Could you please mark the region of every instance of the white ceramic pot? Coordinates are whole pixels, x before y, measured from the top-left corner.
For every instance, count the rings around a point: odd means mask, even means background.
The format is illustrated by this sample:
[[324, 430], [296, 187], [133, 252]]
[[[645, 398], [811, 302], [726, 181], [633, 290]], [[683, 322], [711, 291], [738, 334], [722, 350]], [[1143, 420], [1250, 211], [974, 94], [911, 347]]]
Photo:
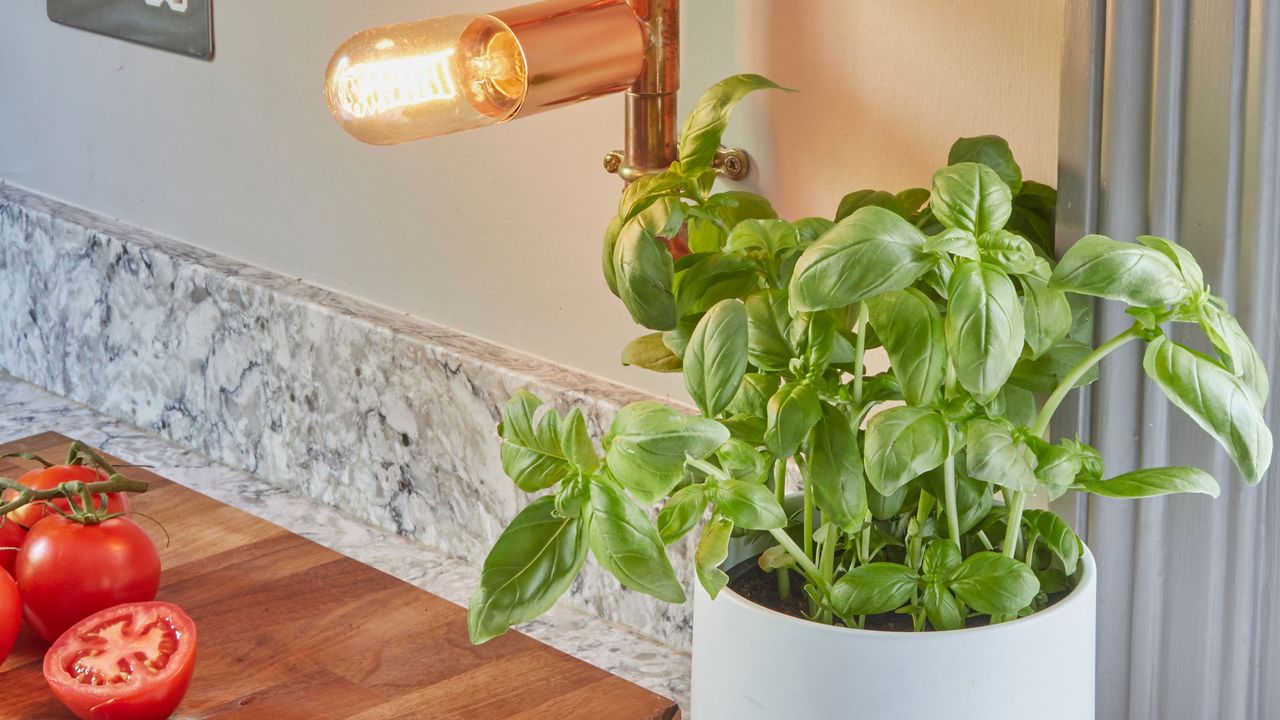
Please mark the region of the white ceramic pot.
[[695, 590], [691, 720], [963, 720], [1086, 720], [1094, 717], [1096, 570], [1092, 554], [1085, 548], [1082, 580], [1070, 595], [1044, 611], [1010, 623], [952, 631], [915, 633], [860, 630], [822, 625], [766, 609], [725, 588], [714, 602], [699, 585]]

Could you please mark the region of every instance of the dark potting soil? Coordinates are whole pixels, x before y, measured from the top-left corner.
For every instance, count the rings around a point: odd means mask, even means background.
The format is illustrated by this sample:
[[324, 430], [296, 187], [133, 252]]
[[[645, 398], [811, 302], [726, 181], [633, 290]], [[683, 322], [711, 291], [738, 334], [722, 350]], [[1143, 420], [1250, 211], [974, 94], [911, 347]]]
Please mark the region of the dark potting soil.
[[[728, 587], [746, 599], [763, 607], [804, 620], [809, 609], [808, 599], [803, 590], [803, 577], [797, 573], [791, 573], [791, 594], [786, 598], [779, 597], [777, 576], [761, 570], [755, 558], [751, 558], [736, 565], [727, 572], [730, 578]], [[887, 613], [866, 617], [865, 630], [913, 632], [914, 628], [912, 617], [906, 614]], [[976, 615], [967, 619], [965, 627], [979, 627], [991, 624], [989, 616]], [[1066, 596], [1069, 592], [1049, 594], [1046, 607], [1051, 606]]]

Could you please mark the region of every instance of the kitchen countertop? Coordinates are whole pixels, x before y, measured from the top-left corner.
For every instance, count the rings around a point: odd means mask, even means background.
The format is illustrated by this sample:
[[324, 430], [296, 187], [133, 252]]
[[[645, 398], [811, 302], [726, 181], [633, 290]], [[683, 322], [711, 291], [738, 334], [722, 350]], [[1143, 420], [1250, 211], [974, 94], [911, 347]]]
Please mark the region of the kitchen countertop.
[[[245, 511], [458, 604], [465, 605], [479, 575], [477, 567], [398, 536], [360, 523], [325, 505], [290, 494], [248, 474], [230, 468], [129, 425], [4, 374], [0, 372], [0, 441], [8, 441], [45, 431], [55, 431], [80, 440], [130, 462], [153, 467], [157, 474]], [[541, 618], [519, 628], [525, 634], [639, 685], [676, 700], [682, 708], [688, 709], [690, 660], [688, 654], [578, 610], [558, 606]]]

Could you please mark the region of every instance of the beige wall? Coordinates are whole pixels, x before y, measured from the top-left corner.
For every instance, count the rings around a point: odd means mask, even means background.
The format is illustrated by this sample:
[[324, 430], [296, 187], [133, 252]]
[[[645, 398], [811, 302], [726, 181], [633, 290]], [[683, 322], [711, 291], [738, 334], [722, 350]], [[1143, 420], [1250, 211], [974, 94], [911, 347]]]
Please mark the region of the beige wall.
[[[485, 131], [390, 148], [367, 147], [346, 137], [328, 117], [319, 87], [330, 50], [359, 27], [427, 15], [490, 9], [493, 0], [214, 0], [218, 59], [204, 63], [51, 24], [40, 0], [0, 6], [0, 181], [21, 185], [176, 238], [649, 390], [680, 392], [677, 380], [617, 366], [618, 350], [637, 330], [603, 285], [598, 262], [600, 234], [615, 205], [619, 184], [600, 170], [600, 156], [620, 143], [621, 100], [612, 97]], [[991, 132], [1008, 136], [1029, 177], [1052, 180], [1056, 149], [1057, 79], [1062, 19], [1061, 0], [685, 0], [684, 109], [708, 83], [735, 71], [760, 72], [802, 92], [748, 100], [731, 136], [754, 153], [761, 171], [747, 186], [769, 193], [785, 216], [830, 215], [843, 193], [869, 185], [892, 189], [925, 184], [955, 136]]]

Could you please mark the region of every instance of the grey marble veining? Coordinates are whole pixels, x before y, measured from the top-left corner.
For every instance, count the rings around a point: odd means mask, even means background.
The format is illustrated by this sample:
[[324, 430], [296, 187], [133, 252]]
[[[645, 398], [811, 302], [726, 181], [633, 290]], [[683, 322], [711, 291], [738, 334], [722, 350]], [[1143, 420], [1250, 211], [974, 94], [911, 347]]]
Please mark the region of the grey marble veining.
[[[562, 410], [581, 406], [597, 439], [620, 405], [649, 397], [628, 388], [155, 235], [12, 186], [0, 185], [0, 369], [252, 474], [275, 487], [318, 500], [360, 520], [478, 565], [501, 529], [527, 500], [501, 472], [494, 430], [501, 406], [517, 388], [526, 387]], [[563, 601], [679, 648], [690, 647], [691, 607], [668, 605], [625, 589], [592, 561]], [[692, 581], [692, 548], [685, 540], [669, 548], [673, 562], [688, 587]]]
[[[46, 431], [55, 431], [82, 440], [132, 463], [150, 465], [160, 475], [278, 525], [456, 603], [464, 605], [480, 573], [477, 567], [387, 531], [350, 519], [338, 511], [168, 443], [146, 432], [0, 373], [0, 443]], [[688, 708], [689, 654], [673, 649], [619, 625], [570, 607], [558, 606], [541, 619], [521, 627], [521, 631], [567, 653], [673, 699]]]

